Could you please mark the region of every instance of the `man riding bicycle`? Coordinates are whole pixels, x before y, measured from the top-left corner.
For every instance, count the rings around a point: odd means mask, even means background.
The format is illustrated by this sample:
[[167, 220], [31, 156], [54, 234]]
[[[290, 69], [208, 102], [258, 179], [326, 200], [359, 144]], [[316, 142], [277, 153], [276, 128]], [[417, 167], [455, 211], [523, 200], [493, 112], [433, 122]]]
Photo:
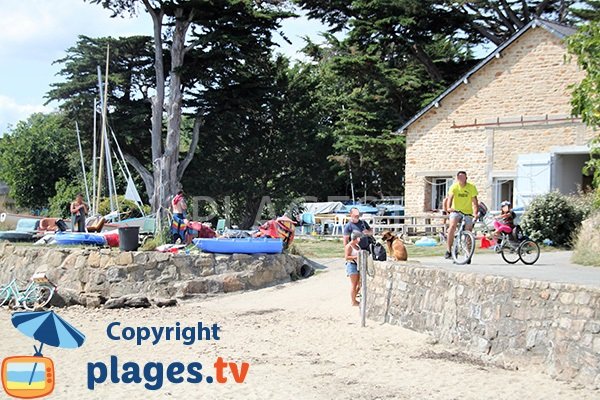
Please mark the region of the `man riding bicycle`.
[[[457, 181], [450, 188], [448, 194], [449, 214], [449, 225], [447, 239], [447, 250], [445, 254], [446, 259], [452, 258], [451, 251], [453, 245], [455, 232], [464, 215], [466, 227], [466, 230], [472, 231], [474, 221], [478, 216], [479, 205], [477, 197], [478, 193], [475, 185], [467, 182], [467, 175], [465, 171], [459, 171], [457, 174]], [[471, 262], [470, 258], [467, 263]]]

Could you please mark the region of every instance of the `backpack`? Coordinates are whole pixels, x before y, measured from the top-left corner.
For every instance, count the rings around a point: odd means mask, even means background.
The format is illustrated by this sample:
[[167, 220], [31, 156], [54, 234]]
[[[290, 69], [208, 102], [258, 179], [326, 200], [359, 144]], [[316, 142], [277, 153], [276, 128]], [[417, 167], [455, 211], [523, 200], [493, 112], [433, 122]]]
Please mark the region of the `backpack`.
[[381, 243], [378, 242], [374, 244], [371, 244], [371, 253], [373, 260], [378, 261], [386, 261], [387, 257], [387, 254], [385, 248]]
[[371, 236], [362, 236], [364, 237], [360, 238], [359, 244], [359, 248], [362, 250], [366, 250], [372, 253], [372, 247], [375, 243], [375, 239]]
[[56, 221], [56, 225], [58, 229], [60, 232], [64, 232], [67, 231], [68, 227], [66, 223], [63, 220], [59, 219]]
[[522, 228], [518, 225], [517, 225], [513, 228], [512, 233], [512, 240], [519, 242], [523, 241], [525, 238], [524, 232], [523, 232]]

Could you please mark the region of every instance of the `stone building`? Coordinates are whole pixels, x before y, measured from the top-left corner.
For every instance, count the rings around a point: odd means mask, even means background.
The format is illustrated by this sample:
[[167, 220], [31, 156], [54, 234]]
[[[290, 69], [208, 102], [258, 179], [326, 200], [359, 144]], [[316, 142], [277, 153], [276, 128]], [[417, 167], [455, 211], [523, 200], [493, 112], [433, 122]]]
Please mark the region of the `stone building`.
[[579, 82], [585, 73], [578, 68], [575, 59], [569, 62], [564, 38], [575, 32], [573, 28], [537, 19], [525, 26], [401, 127], [398, 132], [406, 136], [405, 208], [407, 216], [440, 209], [448, 188], [459, 170], [466, 170], [470, 181], [476, 185], [480, 193], [479, 198], [492, 209], [498, 209], [500, 201], [508, 199], [517, 207], [527, 205], [534, 196], [556, 189], [564, 193], [572, 193], [591, 184], [591, 177], [583, 175], [582, 169], [589, 156], [589, 141], [596, 134], [578, 119], [571, 117], [571, 85]]

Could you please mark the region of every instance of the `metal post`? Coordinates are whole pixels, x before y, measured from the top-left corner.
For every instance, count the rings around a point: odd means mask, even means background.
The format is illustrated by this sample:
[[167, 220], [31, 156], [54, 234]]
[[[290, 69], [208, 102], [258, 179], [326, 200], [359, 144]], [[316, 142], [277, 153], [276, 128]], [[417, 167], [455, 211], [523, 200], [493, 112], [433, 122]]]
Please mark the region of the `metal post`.
[[366, 313], [367, 291], [367, 267], [369, 252], [365, 250], [360, 250], [358, 254], [358, 267], [360, 272], [361, 288], [360, 315], [361, 313], [361, 327], [366, 327]]

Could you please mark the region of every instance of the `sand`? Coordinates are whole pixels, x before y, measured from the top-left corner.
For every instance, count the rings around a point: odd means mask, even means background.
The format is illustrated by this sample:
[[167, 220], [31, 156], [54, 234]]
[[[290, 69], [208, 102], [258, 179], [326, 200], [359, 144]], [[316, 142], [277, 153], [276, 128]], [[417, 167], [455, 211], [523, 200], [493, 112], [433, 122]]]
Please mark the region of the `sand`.
[[[176, 307], [163, 309], [91, 310], [78, 307], [57, 310], [59, 314], [87, 335], [84, 347], [75, 350], [44, 347], [44, 355], [53, 359], [56, 371], [56, 386], [51, 399], [196, 399], [434, 399], [598, 399], [600, 392], [582, 388], [575, 384], [556, 381], [533, 367], [512, 371], [447, 357], [434, 358], [435, 354], [454, 354], [454, 350], [446, 345], [432, 344], [428, 336], [398, 327], [368, 321], [366, 328], [361, 328], [358, 308], [349, 306], [349, 286], [341, 262], [337, 261], [310, 279], [256, 291], [217, 296], [183, 303]], [[195, 362], [203, 363], [202, 372], [215, 377], [212, 365], [219, 356], [229, 362], [249, 362], [249, 368], [244, 383], [235, 383], [230, 373], [225, 374], [228, 383], [165, 383], [159, 390], [144, 389], [144, 383], [101, 383], [92, 391], [87, 388], [88, 363], [102, 362], [109, 364], [111, 354], [117, 357], [121, 375], [124, 362], [135, 362], [143, 368], [147, 362], [161, 362], [166, 366], [177, 360], [185, 365]], [[144, 343], [140, 346], [130, 341], [113, 341], [107, 337], [107, 326], [114, 321], [121, 322], [121, 326], [174, 326], [178, 321], [182, 326], [211, 325], [216, 322], [220, 327], [220, 340], [202, 341], [186, 346], [180, 341], [162, 341], [155, 345]], [[0, 343], [0, 356], [30, 355], [34, 341], [19, 333], [10, 323], [10, 311], [0, 309], [0, 328], [4, 336]]]

